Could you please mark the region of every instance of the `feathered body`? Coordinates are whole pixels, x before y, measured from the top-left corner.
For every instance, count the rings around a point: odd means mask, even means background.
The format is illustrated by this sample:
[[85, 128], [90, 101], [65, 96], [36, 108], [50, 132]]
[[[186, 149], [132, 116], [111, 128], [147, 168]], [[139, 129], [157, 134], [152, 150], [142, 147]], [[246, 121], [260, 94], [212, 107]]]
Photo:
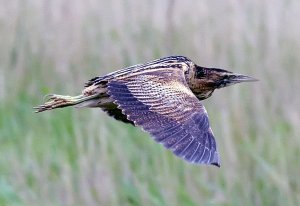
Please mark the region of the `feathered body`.
[[144, 64], [140, 64], [119, 70], [106, 75], [94, 78], [87, 82], [86, 86], [81, 95], [75, 97], [56, 95], [49, 95], [49, 101], [35, 109], [39, 112], [56, 108], [75, 105], [78, 107], [100, 107], [109, 115], [114, 117], [115, 119], [141, 127], [151, 135], [157, 142], [161, 143], [168, 149], [172, 150], [174, 154], [190, 162], [197, 163], [212, 164], [218, 166], [220, 165], [216, 144], [209, 122], [207, 113], [204, 107], [200, 101], [211, 96], [214, 90], [220, 88], [233, 84], [246, 81], [252, 81], [256, 80], [247, 76], [237, 74], [221, 69], [200, 67], [187, 58], [182, 56], [171, 56], [149, 62]]

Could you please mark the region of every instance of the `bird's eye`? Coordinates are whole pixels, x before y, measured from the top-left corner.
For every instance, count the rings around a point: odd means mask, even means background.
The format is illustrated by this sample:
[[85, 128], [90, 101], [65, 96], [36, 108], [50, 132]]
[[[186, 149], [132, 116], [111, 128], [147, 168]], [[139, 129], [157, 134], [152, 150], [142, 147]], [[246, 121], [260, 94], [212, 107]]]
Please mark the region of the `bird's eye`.
[[228, 79], [230, 77], [228, 75], [224, 75], [223, 78], [224, 79]]
[[195, 74], [196, 78], [203, 78], [205, 75], [205, 73], [203, 69], [198, 69]]

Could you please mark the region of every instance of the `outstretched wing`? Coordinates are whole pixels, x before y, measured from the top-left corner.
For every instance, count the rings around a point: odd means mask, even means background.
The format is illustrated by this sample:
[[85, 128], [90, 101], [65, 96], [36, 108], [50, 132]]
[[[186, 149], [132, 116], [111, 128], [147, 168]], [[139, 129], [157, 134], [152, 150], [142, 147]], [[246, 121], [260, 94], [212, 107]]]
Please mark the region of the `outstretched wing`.
[[192, 163], [207, 164], [211, 164], [219, 166], [219, 158], [213, 133], [210, 127], [207, 113], [204, 107], [192, 92], [187, 85], [182, 68], [175, 66], [171, 68], [164, 67], [163, 69], [158, 68], [152, 69], [113, 80], [108, 83], [108, 93], [114, 101], [130, 121], [134, 122], [135, 125], [142, 127], [145, 131], [149, 132], [156, 141], [163, 144], [168, 149], [178, 156]]

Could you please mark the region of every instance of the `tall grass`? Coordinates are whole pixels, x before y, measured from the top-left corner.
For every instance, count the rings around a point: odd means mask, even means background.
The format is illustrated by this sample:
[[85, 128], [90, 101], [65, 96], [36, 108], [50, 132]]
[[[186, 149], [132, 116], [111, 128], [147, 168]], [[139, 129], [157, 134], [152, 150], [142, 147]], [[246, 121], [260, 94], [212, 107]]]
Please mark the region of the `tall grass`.
[[[300, 29], [299, 22], [300, 4], [297, 0], [273, 1], [250, 0], [242, 1], [172, 1], [140, 1], [54, 0], [50, 1], [28, 0], [2, 0], [0, 4], [0, 190], [0, 205], [300, 205], [300, 199], [300, 116], [299, 77]], [[81, 91], [84, 82], [90, 78], [127, 66], [172, 54], [180, 54], [188, 56], [200, 65], [218, 67], [253, 76], [261, 80], [257, 83], [237, 85], [217, 92], [204, 103], [208, 111], [222, 160], [221, 168], [191, 165], [177, 158], [140, 130], [113, 120], [98, 109], [88, 110], [65, 109], [47, 113], [33, 114], [31, 107], [41, 103], [41, 97], [47, 93], [77, 94]]]

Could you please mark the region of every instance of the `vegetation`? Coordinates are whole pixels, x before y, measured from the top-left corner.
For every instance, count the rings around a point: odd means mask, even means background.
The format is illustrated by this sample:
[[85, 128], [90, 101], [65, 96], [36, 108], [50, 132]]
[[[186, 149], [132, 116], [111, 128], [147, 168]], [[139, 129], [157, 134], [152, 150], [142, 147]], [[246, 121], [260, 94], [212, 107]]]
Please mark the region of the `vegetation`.
[[[300, 205], [300, 141], [299, 78], [300, 28], [299, 23], [300, 3], [296, 0], [275, 0], [271, 3], [259, 0], [233, 1], [157, 1], [96, 1], [67, 1], [11, 0], [0, 3], [0, 183], [0, 205], [286, 205]], [[79, 93], [88, 79], [120, 68], [171, 54], [181, 54], [189, 57], [200, 65], [224, 68], [258, 78], [261, 82], [237, 85], [217, 92], [212, 97], [204, 101], [217, 141], [222, 160], [221, 167], [191, 165], [175, 157], [138, 128], [118, 122], [107, 116], [99, 109], [67, 109], [37, 114], [33, 113], [32, 107], [41, 103], [43, 94], [56, 93], [75, 95]]]

